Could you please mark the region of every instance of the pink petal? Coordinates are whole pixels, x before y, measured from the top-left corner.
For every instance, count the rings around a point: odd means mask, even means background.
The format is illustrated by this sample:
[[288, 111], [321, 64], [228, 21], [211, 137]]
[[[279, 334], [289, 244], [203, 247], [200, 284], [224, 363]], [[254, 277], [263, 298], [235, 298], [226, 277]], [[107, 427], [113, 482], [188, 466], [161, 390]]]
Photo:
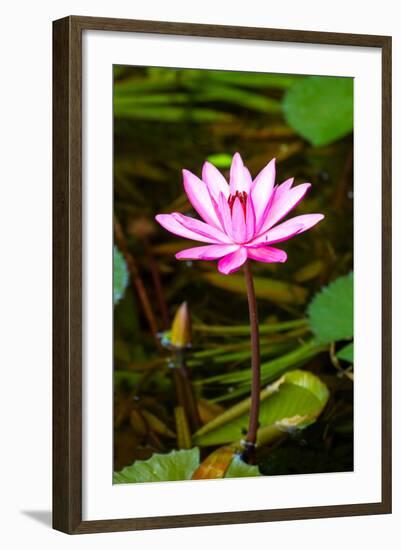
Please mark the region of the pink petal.
[[193, 231], [208, 238], [213, 239], [214, 242], [221, 243], [232, 243], [232, 239], [229, 238], [224, 232], [219, 229], [215, 227], [205, 223], [197, 219], [186, 216], [180, 213], [173, 213], [172, 215], [182, 226], [191, 231]]
[[285, 181], [281, 184], [273, 188], [268, 202], [264, 211], [261, 215], [258, 221], [258, 229], [259, 231], [264, 224], [264, 222], [272, 204], [277, 201], [281, 200], [281, 197], [288, 192], [291, 188], [295, 178], [290, 178]]
[[236, 251], [231, 253], [223, 257], [218, 263], [218, 270], [224, 274], [228, 274], [232, 273], [236, 271], [244, 264], [247, 259], [247, 251], [245, 247], [241, 247]]
[[203, 166], [202, 173], [202, 179], [206, 184], [208, 188], [209, 192], [217, 203], [220, 193], [222, 193], [228, 199], [229, 193], [229, 188], [228, 184], [226, 180], [219, 170], [212, 164], [206, 161]]
[[191, 248], [179, 252], [174, 256], [178, 259], [191, 259], [208, 260], [212, 260], [220, 258], [237, 250], [240, 247], [237, 245], [206, 245], [208, 246], [203, 246]]
[[284, 241], [311, 228], [324, 218], [324, 214], [306, 214], [308, 215], [303, 215], [292, 218], [281, 224], [276, 226], [269, 230], [265, 236], [267, 243], [275, 243]]
[[208, 188], [204, 182], [195, 175], [187, 170], [183, 170], [183, 180], [185, 191], [189, 200], [194, 208], [199, 214], [205, 222], [210, 224], [221, 229], [221, 226], [214, 208]]
[[276, 195], [277, 199], [280, 198], [281, 195], [289, 191], [291, 188], [294, 181], [294, 178], [290, 178], [286, 180], [282, 183], [283, 184], [278, 185], [276, 191]]
[[273, 188], [268, 202], [263, 212], [259, 217], [257, 225], [257, 231], [260, 232], [264, 228], [266, 219], [271, 207], [273, 203], [280, 200], [290, 189], [293, 183], [294, 178], [290, 178], [279, 185]]
[[247, 230], [245, 222], [244, 210], [241, 203], [240, 199], [237, 197], [234, 201], [232, 211], [232, 236], [235, 242], [241, 243], [246, 241]]
[[230, 194], [234, 196], [237, 191], [242, 192], [244, 191], [249, 194], [250, 188], [252, 183], [252, 179], [248, 169], [244, 167], [243, 161], [239, 153], [235, 153], [233, 157], [230, 172]]
[[155, 218], [159, 224], [172, 233], [181, 237], [187, 238], [193, 240], [209, 243], [215, 243], [216, 240], [205, 236], [194, 231], [190, 230], [186, 228], [171, 214], [158, 214]]
[[250, 172], [248, 168], [244, 165], [244, 168], [243, 168], [245, 175], [245, 179], [247, 180], [248, 194], [250, 190], [252, 185], [252, 177]]
[[222, 226], [225, 232], [228, 236], [232, 236], [232, 226], [231, 211], [229, 206], [227, 200], [221, 192], [218, 201], [218, 210], [220, 217]]
[[248, 195], [246, 203], [246, 241], [250, 241], [253, 237], [255, 232], [256, 220], [255, 211], [253, 201], [250, 194]]
[[288, 190], [279, 192], [280, 186], [275, 192], [272, 203], [269, 208], [261, 229], [261, 233], [268, 230], [290, 212], [302, 199], [311, 186], [311, 183], [305, 183]]
[[273, 159], [258, 175], [253, 182], [251, 192], [252, 200], [255, 208], [256, 226], [260, 228], [263, 214], [264, 214], [272, 194], [275, 180], [275, 159]]
[[247, 254], [249, 258], [262, 262], [266, 263], [285, 262], [287, 259], [287, 255], [285, 251], [273, 247], [267, 246], [263, 246], [261, 247], [251, 247], [247, 248]]

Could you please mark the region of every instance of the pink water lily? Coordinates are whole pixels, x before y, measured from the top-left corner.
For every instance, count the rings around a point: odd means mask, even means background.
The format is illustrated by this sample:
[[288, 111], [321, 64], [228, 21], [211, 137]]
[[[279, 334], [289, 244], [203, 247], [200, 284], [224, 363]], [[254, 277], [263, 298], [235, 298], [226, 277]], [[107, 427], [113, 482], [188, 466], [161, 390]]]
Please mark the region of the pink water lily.
[[203, 221], [179, 213], [159, 214], [155, 218], [163, 227], [172, 233], [185, 238], [205, 243], [207, 245], [186, 249], [176, 254], [176, 259], [187, 260], [212, 260], [219, 259], [218, 268], [221, 273], [228, 274], [235, 272], [249, 259], [267, 263], [284, 262], [288, 259], [286, 252], [270, 245], [285, 241], [311, 228], [325, 217], [318, 213], [297, 216], [279, 223], [303, 198], [312, 184], [305, 183], [292, 187], [294, 179], [292, 178], [275, 187], [275, 158], [253, 180], [249, 171], [244, 165], [240, 155], [236, 153], [232, 160], [229, 184], [217, 168], [208, 162], [203, 163], [202, 180], [188, 170], [183, 170], [184, 186], [188, 199]]

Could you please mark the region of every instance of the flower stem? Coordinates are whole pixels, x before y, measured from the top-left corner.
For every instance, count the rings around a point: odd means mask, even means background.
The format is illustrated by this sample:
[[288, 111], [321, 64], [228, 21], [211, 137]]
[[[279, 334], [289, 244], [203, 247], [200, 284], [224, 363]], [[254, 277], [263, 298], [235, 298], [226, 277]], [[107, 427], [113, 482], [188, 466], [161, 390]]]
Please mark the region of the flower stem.
[[251, 338], [252, 360], [251, 359], [252, 373], [251, 396], [251, 407], [248, 432], [244, 444], [244, 450], [242, 457], [246, 462], [251, 463], [254, 461], [257, 433], [259, 422], [260, 396], [260, 354], [259, 333], [257, 307], [253, 279], [250, 261], [248, 260], [244, 265], [244, 271], [246, 283], [249, 311]]

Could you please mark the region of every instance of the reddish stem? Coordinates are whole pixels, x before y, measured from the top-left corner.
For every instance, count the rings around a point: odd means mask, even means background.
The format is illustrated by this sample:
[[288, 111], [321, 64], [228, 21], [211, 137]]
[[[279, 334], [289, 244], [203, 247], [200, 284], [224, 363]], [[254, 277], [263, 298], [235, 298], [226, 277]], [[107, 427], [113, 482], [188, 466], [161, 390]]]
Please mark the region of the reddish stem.
[[252, 357], [251, 361], [252, 371], [251, 398], [251, 407], [248, 432], [244, 444], [244, 451], [242, 456], [247, 463], [253, 463], [254, 459], [259, 421], [260, 399], [260, 354], [259, 333], [257, 307], [253, 279], [250, 261], [247, 261], [244, 265], [244, 271], [247, 290], [251, 335], [251, 341]]

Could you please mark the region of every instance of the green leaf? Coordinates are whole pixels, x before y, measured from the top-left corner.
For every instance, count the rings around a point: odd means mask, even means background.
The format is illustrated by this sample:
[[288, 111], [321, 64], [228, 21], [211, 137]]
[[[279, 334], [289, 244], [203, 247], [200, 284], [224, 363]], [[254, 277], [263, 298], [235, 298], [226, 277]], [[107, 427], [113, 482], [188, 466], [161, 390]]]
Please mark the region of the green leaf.
[[305, 78], [292, 86], [286, 93], [283, 103], [284, 114], [290, 126], [315, 146], [327, 145], [350, 133], [353, 128], [353, 78], [348, 78], [315, 76]]
[[191, 479], [192, 474], [199, 465], [200, 457], [198, 448], [194, 448], [189, 450], [174, 450], [167, 454], [155, 454], [149, 459], [145, 461], [138, 460], [131, 465], [118, 472], [114, 472], [114, 483], [134, 483], [149, 482], [172, 481], [178, 481]]
[[113, 300], [115, 305], [120, 301], [123, 296], [128, 284], [128, 272], [125, 260], [123, 256], [119, 250], [114, 246], [113, 263], [113, 267], [114, 271], [113, 278]]
[[[281, 378], [261, 392], [261, 400], [259, 420], [260, 426], [258, 433], [258, 443], [265, 443], [274, 440], [284, 431], [289, 431], [295, 429], [301, 429], [314, 422], [326, 404], [329, 396], [328, 388], [319, 378], [307, 371], [295, 370], [285, 374]], [[248, 398], [232, 407], [204, 426], [193, 436], [193, 442], [197, 445], [203, 446], [216, 445], [240, 441], [246, 432], [248, 427], [251, 400]]]
[[[271, 279], [259, 277], [254, 277], [254, 282], [256, 297], [262, 299], [266, 299], [276, 303], [297, 304], [301, 304], [305, 302], [307, 294], [306, 289], [301, 286]], [[207, 273], [203, 275], [210, 283], [217, 287], [246, 296], [246, 287], [244, 277], [240, 275], [221, 275], [217, 273]]]
[[224, 153], [219, 153], [221, 154], [214, 154], [207, 157], [207, 160], [215, 166], [220, 169], [228, 169], [231, 165], [232, 160], [232, 156], [228, 154]]
[[254, 466], [247, 464], [241, 459], [239, 455], [235, 455], [228, 469], [225, 474], [224, 478], [232, 478], [253, 477], [261, 476], [258, 466]]
[[354, 343], [352, 342], [344, 347], [337, 353], [337, 357], [342, 360], [346, 361], [350, 363], [353, 363], [354, 359]]
[[348, 275], [337, 279], [321, 290], [313, 299], [308, 308], [308, 314], [311, 328], [320, 343], [328, 343], [340, 340], [349, 339], [353, 337], [353, 272]]

